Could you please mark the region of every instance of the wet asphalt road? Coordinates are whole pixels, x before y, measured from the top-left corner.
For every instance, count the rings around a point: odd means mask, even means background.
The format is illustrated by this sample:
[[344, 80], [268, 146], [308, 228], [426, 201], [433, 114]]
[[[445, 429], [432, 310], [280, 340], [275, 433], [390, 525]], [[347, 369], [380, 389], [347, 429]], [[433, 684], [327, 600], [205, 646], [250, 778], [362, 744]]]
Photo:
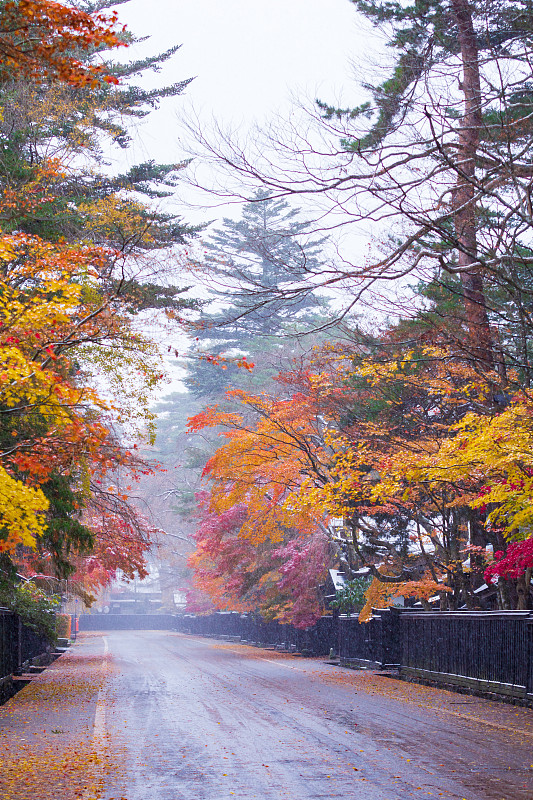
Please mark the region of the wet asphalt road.
[[402, 683], [379, 677], [375, 686], [370, 676], [323, 664], [320, 660], [301, 659], [246, 647], [165, 632], [116, 632], [91, 640], [108, 650], [107, 690], [100, 704], [106, 706], [98, 721], [108, 748], [104, 800], [310, 800], [321, 798], [357, 800], [406, 800], [439, 797], [455, 800], [533, 800], [533, 725], [533, 712], [420, 687], [407, 687]]

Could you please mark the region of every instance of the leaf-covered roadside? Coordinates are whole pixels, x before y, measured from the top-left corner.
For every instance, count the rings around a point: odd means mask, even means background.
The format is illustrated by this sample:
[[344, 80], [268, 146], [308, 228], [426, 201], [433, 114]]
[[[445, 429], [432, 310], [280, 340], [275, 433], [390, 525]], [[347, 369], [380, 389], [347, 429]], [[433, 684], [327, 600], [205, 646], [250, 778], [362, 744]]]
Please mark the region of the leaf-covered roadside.
[[93, 737], [94, 711], [99, 692], [104, 685], [104, 674], [102, 670], [102, 658], [88, 653], [66, 654], [35, 681], [0, 709], [0, 749], [2, 764], [0, 775], [0, 791], [4, 800], [22, 800], [33, 794], [44, 800], [60, 797], [64, 800], [79, 800], [88, 794], [97, 799], [105, 770], [110, 768], [103, 743], [95, 743]]

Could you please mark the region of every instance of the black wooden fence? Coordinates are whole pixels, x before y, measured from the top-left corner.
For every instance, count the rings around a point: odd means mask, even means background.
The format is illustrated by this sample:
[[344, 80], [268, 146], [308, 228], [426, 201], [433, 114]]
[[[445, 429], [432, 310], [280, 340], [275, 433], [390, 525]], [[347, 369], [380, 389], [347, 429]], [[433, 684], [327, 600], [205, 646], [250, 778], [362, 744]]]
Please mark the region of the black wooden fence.
[[201, 616], [189, 615], [147, 614], [92, 614], [82, 615], [79, 619], [79, 631], [108, 630], [171, 630], [192, 634], [231, 638], [254, 645], [270, 647], [316, 656], [328, 655], [331, 647], [337, 647], [337, 630], [336, 621], [331, 617], [323, 617], [311, 628], [303, 630], [275, 621], [267, 622], [258, 616], [241, 614], [233, 612], [218, 612]]
[[22, 623], [21, 619], [13, 612], [6, 609], [0, 608], [0, 686], [13, 675], [18, 673], [34, 659], [45, 657], [51, 653], [51, 645], [47, 638], [40, 635], [30, 628]]
[[266, 622], [256, 615], [221, 612], [203, 616], [183, 615], [99, 615], [83, 616], [80, 620], [80, 630], [147, 628], [226, 638], [249, 644], [315, 656], [327, 656], [333, 649], [343, 665], [383, 669], [396, 668], [402, 677], [426, 680], [442, 684], [510, 696], [533, 703], [533, 613], [528, 611], [458, 612], [417, 612], [393, 609], [376, 610], [370, 622], [361, 624], [355, 616], [323, 617], [311, 628], [303, 630], [275, 621]]
[[25, 626], [19, 618], [18, 623], [18, 642], [19, 646], [18, 657], [17, 672], [21, 672], [25, 665], [29, 665], [34, 659], [49, 656], [53, 648], [48, 638], [38, 633], [34, 630], [26, 625]]
[[382, 669], [399, 667], [401, 660], [401, 645], [400, 612], [394, 608], [384, 610], [375, 610], [372, 619], [366, 623], [359, 623], [357, 616], [340, 616], [338, 623], [338, 636], [337, 651], [342, 664]]
[[526, 611], [459, 612], [412, 612], [404, 611], [399, 616], [402, 647], [400, 673], [405, 676], [411, 676], [525, 699], [533, 701], [533, 613]]
[[238, 639], [243, 642], [319, 656], [327, 655], [333, 648], [343, 665], [383, 669], [397, 669], [402, 677], [427, 680], [432, 682], [509, 696], [533, 702], [533, 613], [528, 611], [460, 612], [416, 612], [392, 608], [384, 610], [375, 610], [373, 617], [368, 623], [359, 623], [357, 617], [324, 617], [312, 628], [304, 631], [274, 622], [266, 622], [256, 617], [231, 613], [218, 613], [200, 617], [186, 616], [177, 617], [176, 629], [193, 634], [220, 636]]
[[312, 627], [305, 630], [296, 628], [289, 624], [282, 624], [277, 621], [265, 621], [260, 617], [252, 615], [242, 615], [232, 612], [219, 612], [209, 615], [196, 617], [187, 615], [176, 617], [176, 629], [186, 633], [233, 638], [247, 644], [270, 647], [290, 652], [295, 651], [312, 656], [328, 655], [331, 647], [336, 647], [336, 621], [331, 617], [323, 617]]
[[18, 628], [18, 619], [14, 613], [6, 609], [0, 608], [0, 682], [17, 671], [19, 659]]

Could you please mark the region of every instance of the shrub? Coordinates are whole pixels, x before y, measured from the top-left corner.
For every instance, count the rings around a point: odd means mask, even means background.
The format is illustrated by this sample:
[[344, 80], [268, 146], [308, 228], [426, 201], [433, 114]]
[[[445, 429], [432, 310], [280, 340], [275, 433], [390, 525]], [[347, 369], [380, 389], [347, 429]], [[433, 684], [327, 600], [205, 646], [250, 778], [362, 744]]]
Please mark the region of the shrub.
[[30, 582], [24, 582], [11, 587], [9, 595], [0, 597], [0, 603], [18, 614], [24, 624], [39, 634], [47, 637], [51, 643], [56, 640], [56, 627], [55, 612], [61, 600], [56, 596], [51, 596]]
[[71, 633], [71, 616], [68, 614], [56, 614], [56, 634], [58, 638], [70, 639]]

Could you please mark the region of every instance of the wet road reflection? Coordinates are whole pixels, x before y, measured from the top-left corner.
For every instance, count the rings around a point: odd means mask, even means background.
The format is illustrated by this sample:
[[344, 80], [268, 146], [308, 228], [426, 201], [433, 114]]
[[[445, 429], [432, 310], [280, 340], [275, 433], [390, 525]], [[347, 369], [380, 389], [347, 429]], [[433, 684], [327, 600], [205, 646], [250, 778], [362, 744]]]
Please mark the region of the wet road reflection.
[[[455, 704], [469, 699], [420, 687], [405, 688], [404, 684], [332, 667], [321, 662], [165, 632], [116, 632], [105, 633], [111, 657], [105, 720], [108, 761], [105, 800], [253, 800], [304, 800], [348, 798], [352, 800], [421, 800], [429, 797], [459, 800], [531, 800], [533, 796], [533, 734], [508, 722], [512, 709], [499, 710], [485, 709], [484, 721], [479, 721], [479, 706], [488, 702], [472, 699], [470, 706]], [[533, 713], [519, 708], [520, 720], [533, 717]]]

